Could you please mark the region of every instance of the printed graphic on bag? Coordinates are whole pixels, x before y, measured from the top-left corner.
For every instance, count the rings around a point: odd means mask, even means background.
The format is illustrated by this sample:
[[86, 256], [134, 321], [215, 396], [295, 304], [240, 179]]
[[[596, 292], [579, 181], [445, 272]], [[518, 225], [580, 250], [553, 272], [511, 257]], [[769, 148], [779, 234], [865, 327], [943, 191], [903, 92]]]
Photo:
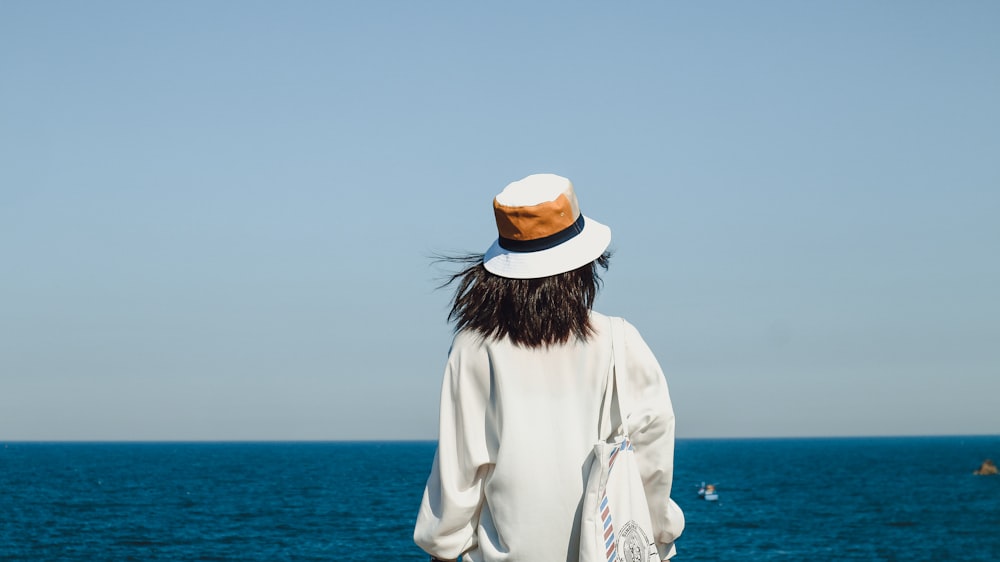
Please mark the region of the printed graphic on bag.
[[630, 521], [621, 528], [618, 542], [620, 554], [625, 562], [647, 562], [655, 560], [658, 555], [655, 544], [650, 542], [649, 539], [639, 525], [634, 521]]
[[[622, 527], [618, 537], [616, 539], [606, 488], [600, 506], [601, 517], [603, 526], [607, 560], [609, 562], [615, 562], [620, 556], [624, 562], [647, 562], [655, 560], [658, 555], [655, 544], [650, 542], [646, 534], [636, 522], [630, 520]], [[613, 449], [608, 457], [608, 474], [612, 471], [618, 454], [623, 451], [634, 451], [631, 441], [626, 439], [621, 442], [620, 446]]]

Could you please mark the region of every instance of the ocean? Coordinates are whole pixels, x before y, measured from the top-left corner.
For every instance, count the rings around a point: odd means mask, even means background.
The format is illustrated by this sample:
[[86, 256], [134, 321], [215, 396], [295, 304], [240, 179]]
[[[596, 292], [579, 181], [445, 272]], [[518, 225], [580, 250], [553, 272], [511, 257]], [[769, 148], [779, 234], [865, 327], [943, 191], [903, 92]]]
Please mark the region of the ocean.
[[[436, 444], [429, 442], [301, 443], [15, 443], [0, 444], [0, 561], [111, 560], [210, 560], [223, 561], [427, 559], [411, 541], [412, 527]], [[687, 523], [675, 560], [700, 561], [777, 560], [921, 560], [1000, 561], [1000, 476], [975, 476], [971, 474], [985, 458], [1000, 459], [1000, 436], [966, 437], [696, 440], [678, 440], [673, 497], [686, 513]], [[702, 481], [716, 484], [720, 496], [717, 502], [701, 501], [696, 492]]]

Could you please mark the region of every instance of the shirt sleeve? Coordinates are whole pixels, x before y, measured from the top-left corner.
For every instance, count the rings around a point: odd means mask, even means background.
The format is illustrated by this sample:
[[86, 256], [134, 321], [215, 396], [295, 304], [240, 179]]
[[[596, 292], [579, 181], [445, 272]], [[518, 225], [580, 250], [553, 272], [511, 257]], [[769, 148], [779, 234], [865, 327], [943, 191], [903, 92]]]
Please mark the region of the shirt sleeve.
[[482, 359], [462, 348], [456, 335], [445, 371], [441, 394], [438, 445], [431, 472], [425, 488], [414, 531], [414, 541], [426, 552], [437, 558], [451, 560], [476, 546], [478, 520], [483, 499], [484, 481], [491, 466], [486, 434], [489, 405], [489, 387], [488, 364], [483, 368]]
[[666, 380], [660, 366], [652, 352], [635, 327], [625, 321], [625, 334], [627, 382], [623, 395], [625, 399], [623, 407], [631, 411], [629, 422], [630, 437], [635, 449], [650, 511], [654, 534], [661, 560], [672, 557], [676, 554], [674, 542], [683, 531], [685, 523], [682, 511], [670, 498], [672, 484], [674, 457], [675, 419]]

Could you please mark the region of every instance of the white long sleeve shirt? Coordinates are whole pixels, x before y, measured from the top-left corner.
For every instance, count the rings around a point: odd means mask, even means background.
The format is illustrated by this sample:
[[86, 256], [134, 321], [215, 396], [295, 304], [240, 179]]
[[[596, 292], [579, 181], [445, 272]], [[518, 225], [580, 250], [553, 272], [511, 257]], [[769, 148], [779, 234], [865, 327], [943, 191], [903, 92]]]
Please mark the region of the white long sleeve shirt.
[[[413, 540], [425, 551], [440, 559], [462, 558], [468, 562], [575, 562], [578, 556], [580, 511], [587, 476], [583, 472], [597, 439], [606, 439], [618, 428], [611, 428], [607, 411], [602, 426], [599, 419], [612, 361], [610, 318], [593, 311], [591, 321], [597, 332], [586, 341], [573, 339], [567, 344], [536, 348], [515, 345], [508, 339], [496, 340], [465, 331], [455, 335], [445, 371], [441, 397], [439, 443], [417, 519]], [[630, 436], [637, 453], [661, 559], [674, 555], [673, 543], [685, 526], [682, 513], [669, 498], [673, 472], [674, 416], [665, 379], [657, 360], [636, 329], [626, 322], [625, 341], [628, 378], [623, 402], [631, 405]], [[599, 436], [599, 427], [608, 428]]]

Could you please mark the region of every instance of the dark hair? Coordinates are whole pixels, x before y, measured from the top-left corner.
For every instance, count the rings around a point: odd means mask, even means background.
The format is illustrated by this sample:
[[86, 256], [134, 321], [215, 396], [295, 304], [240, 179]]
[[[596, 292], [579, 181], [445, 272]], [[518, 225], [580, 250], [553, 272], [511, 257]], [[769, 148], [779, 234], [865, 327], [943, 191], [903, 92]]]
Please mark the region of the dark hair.
[[439, 257], [439, 261], [462, 264], [464, 268], [456, 273], [449, 275], [442, 288], [458, 282], [448, 319], [455, 322], [455, 332], [468, 328], [486, 337], [507, 338], [518, 344], [533, 347], [567, 342], [573, 335], [585, 340], [595, 331], [590, 323], [590, 313], [601, 285], [598, 267], [608, 270], [611, 252], [605, 252], [596, 260], [572, 271], [536, 279], [514, 279], [498, 276], [484, 269], [482, 254], [447, 257]]

